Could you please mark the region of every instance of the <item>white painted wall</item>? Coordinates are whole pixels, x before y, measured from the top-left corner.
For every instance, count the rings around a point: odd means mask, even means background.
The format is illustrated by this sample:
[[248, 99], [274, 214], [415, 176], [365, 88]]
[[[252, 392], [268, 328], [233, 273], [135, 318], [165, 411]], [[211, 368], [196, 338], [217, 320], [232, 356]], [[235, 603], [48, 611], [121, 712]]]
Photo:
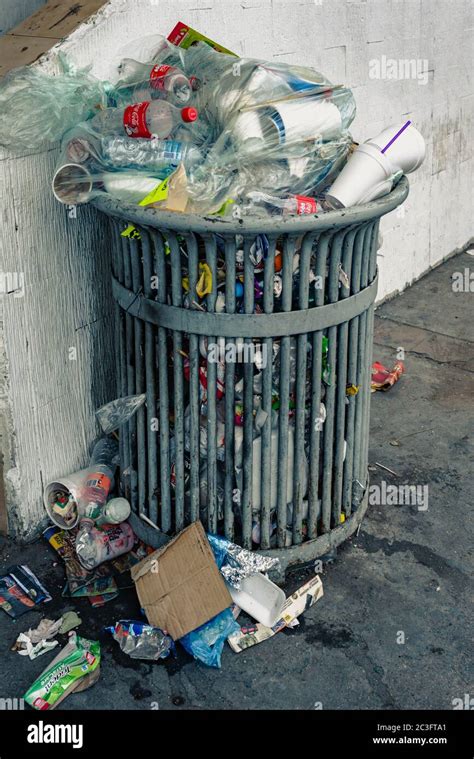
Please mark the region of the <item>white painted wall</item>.
[[[380, 299], [401, 289], [470, 239], [472, 155], [471, 148], [473, 99], [472, 80], [471, 3], [467, 0], [354, 0], [160, 0], [114, 0], [60, 45], [79, 65], [93, 64], [93, 73], [108, 78], [111, 60], [123, 45], [148, 33], [167, 34], [178, 20], [183, 20], [241, 55], [314, 65], [335, 82], [342, 82], [353, 88], [359, 110], [351, 132], [357, 141], [363, 141], [388, 124], [410, 117], [427, 139], [427, 156], [423, 167], [411, 177], [411, 192], [402, 214], [393, 213], [381, 223], [384, 240], [380, 253]], [[3, 270], [24, 269], [28, 285], [24, 298], [4, 297], [8, 403], [3, 402], [3, 424], [12, 418], [12, 456], [5, 461], [13, 530], [27, 537], [34, 535], [42, 516], [41, 495], [43, 482], [85, 464], [87, 446], [95, 434], [93, 412], [98, 404], [115, 395], [110, 359], [106, 293], [108, 289], [107, 252], [103, 222], [91, 211], [80, 207], [77, 220], [67, 219], [67, 211], [53, 201], [48, 187], [55, 156], [54, 151], [31, 157], [0, 156], [5, 238]], [[371, 79], [369, 73], [370, 60], [382, 58], [427, 60], [428, 81]], [[69, 348], [78, 346], [78, 361], [69, 361]]]

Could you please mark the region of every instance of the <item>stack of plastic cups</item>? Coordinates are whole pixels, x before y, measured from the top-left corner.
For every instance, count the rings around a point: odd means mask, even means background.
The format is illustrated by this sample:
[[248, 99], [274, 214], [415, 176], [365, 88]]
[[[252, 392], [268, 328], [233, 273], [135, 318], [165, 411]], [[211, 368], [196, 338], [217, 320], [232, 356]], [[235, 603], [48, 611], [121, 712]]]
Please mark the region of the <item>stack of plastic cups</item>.
[[398, 175], [410, 173], [418, 169], [425, 157], [425, 143], [422, 136], [408, 120], [403, 124], [393, 125], [358, 147], [326, 194], [326, 199], [335, 208], [348, 207], [368, 202], [387, 194], [392, 188], [394, 178]]

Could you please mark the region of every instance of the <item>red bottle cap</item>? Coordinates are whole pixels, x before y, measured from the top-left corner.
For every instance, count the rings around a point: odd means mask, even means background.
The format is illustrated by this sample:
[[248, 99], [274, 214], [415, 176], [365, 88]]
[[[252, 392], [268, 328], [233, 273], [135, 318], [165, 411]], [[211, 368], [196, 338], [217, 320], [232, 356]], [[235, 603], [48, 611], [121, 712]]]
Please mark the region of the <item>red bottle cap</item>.
[[181, 114], [183, 121], [188, 122], [194, 122], [198, 117], [198, 111], [193, 107], [186, 107], [181, 110]]

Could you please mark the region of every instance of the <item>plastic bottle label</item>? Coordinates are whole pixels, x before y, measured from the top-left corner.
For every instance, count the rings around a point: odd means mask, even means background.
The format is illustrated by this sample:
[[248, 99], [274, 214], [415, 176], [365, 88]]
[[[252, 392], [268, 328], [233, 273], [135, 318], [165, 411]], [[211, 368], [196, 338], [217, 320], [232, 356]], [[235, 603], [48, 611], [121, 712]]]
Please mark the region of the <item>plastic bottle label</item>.
[[111, 482], [110, 478], [104, 474], [100, 473], [94, 473], [87, 478], [86, 485], [87, 488], [98, 488], [109, 491], [110, 490]]
[[169, 185], [169, 181], [170, 177], [167, 177], [161, 182], [149, 193], [140, 201], [138, 205], [143, 206], [158, 202], [165, 200], [168, 196]]
[[280, 114], [277, 110], [273, 110], [269, 115], [271, 121], [275, 127], [277, 131], [279, 144], [285, 143], [286, 139], [286, 132], [284, 123], [282, 118]]
[[129, 137], [138, 138], [150, 138], [152, 136], [147, 127], [146, 118], [146, 113], [150, 103], [148, 102], [140, 102], [127, 107], [124, 112], [123, 121], [125, 132]]
[[297, 214], [301, 215], [306, 214], [317, 213], [317, 205], [315, 199], [306, 196], [296, 195], [295, 198], [297, 205]]
[[164, 90], [166, 85], [165, 78], [168, 73], [174, 69], [174, 67], [168, 65], [162, 64], [164, 65], [157, 65], [153, 67], [150, 73], [150, 85], [155, 89]]

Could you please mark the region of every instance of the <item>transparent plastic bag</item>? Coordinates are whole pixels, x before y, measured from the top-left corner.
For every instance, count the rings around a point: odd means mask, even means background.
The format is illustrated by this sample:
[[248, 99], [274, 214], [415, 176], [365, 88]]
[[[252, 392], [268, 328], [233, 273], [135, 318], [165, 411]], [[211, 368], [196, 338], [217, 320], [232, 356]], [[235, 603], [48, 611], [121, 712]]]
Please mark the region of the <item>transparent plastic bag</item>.
[[[86, 202], [98, 192], [106, 192], [122, 201], [182, 212], [239, 216], [262, 213], [262, 204], [255, 202], [255, 191], [272, 196], [273, 202], [263, 206], [263, 213], [314, 213], [314, 198], [330, 185], [346, 161], [353, 142], [348, 130], [355, 114], [355, 103], [351, 91], [341, 85], [334, 85], [321, 74], [310, 68], [236, 57], [217, 52], [205, 43], [199, 42], [186, 49], [177, 48], [162, 38], [154, 36], [145, 44], [135, 43], [122, 50], [122, 64], [115, 64], [115, 85], [103, 85], [108, 95], [108, 107], [65, 136], [60, 164], [56, 172], [53, 187], [56, 197], [66, 203]], [[173, 176], [173, 198], [160, 195], [160, 182], [165, 182]], [[181, 85], [186, 89], [187, 107], [181, 108], [175, 104]], [[152, 81], [156, 73], [163, 85], [157, 96]], [[158, 197], [152, 202], [144, 202], [157, 189]], [[171, 80], [177, 76], [181, 83], [179, 87], [171, 86]], [[199, 86], [190, 91], [189, 82], [198, 80]], [[150, 99], [133, 103], [139, 94]]]
[[187, 172], [192, 165], [201, 160], [201, 153], [194, 144], [180, 140], [157, 140], [131, 138], [124, 135], [101, 135], [90, 122], [85, 122], [70, 130], [63, 137], [61, 151], [52, 183], [53, 193], [58, 201], [68, 204], [78, 204], [87, 202], [96, 195], [104, 192], [124, 202], [145, 205], [160, 204], [170, 210], [183, 210], [187, 202]]
[[105, 435], [109, 434], [127, 422], [146, 401], [146, 394], [135, 395], [119, 398], [103, 406], [96, 411], [96, 416]]
[[200, 661], [208, 666], [220, 668], [221, 664], [221, 655], [227, 637], [240, 630], [240, 627], [234, 619], [230, 608], [224, 610], [209, 621], [181, 638], [179, 640], [187, 652]]
[[346, 160], [352, 140], [347, 130], [355, 115], [355, 104], [351, 91], [341, 85], [333, 86], [324, 76], [309, 68], [245, 59], [236, 59], [216, 52], [204, 44], [197, 44], [184, 54], [184, 70], [196, 72], [203, 84], [196, 95], [196, 106], [200, 112], [201, 121], [209, 123], [215, 138], [203, 163], [196, 167], [190, 178], [189, 187], [193, 210], [203, 213], [212, 212], [230, 196], [243, 195], [250, 190], [268, 190], [274, 194], [287, 193], [307, 194], [316, 192], [329, 183]]
[[64, 132], [93, 115], [100, 108], [105, 106], [107, 101], [107, 84], [94, 78], [87, 69], [75, 70], [71, 66], [61, 57], [62, 72], [54, 76], [46, 73], [38, 67], [30, 66], [12, 70], [0, 81], [0, 146], [9, 149], [38, 149], [46, 142], [53, 143], [60, 140]]
[[164, 63], [182, 68], [184, 51], [170, 42], [164, 36], [155, 34], [131, 40], [117, 50], [111, 59], [109, 74], [110, 80], [115, 83], [121, 78], [122, 72], [122, 62], [127, 59], [134, 59], [143, 63], [150, 62], [155, 64]]

